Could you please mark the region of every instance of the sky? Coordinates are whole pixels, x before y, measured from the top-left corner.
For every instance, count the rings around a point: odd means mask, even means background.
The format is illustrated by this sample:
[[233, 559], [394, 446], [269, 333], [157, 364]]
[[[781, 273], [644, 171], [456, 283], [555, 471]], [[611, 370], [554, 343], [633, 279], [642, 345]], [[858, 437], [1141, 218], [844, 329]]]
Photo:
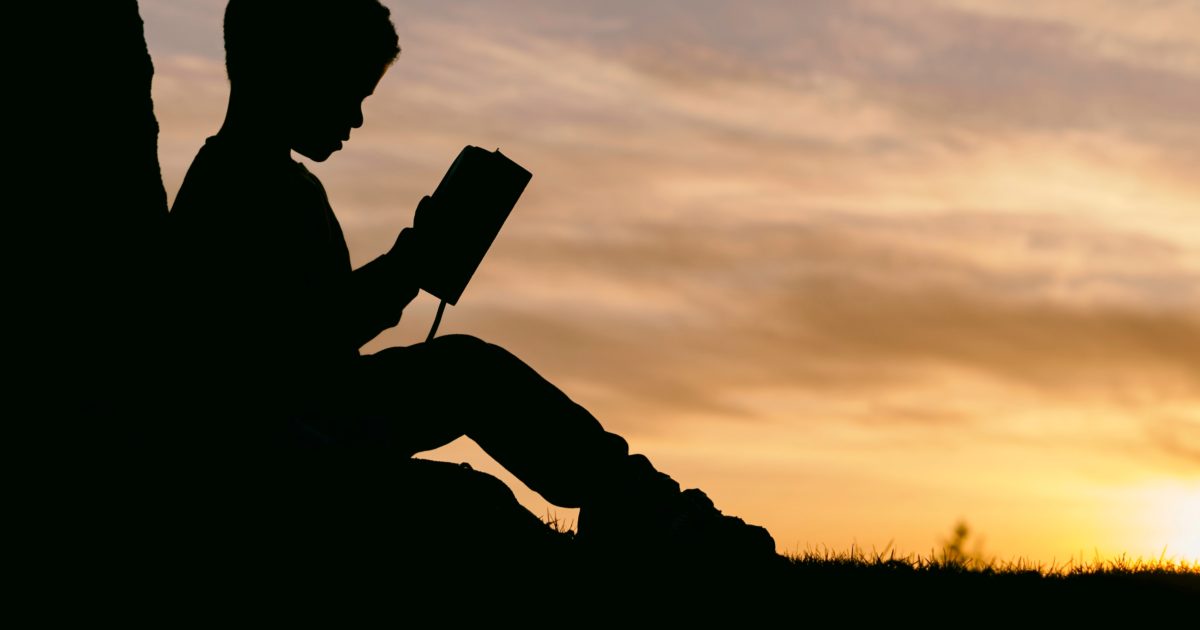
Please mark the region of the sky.
[[[464, 144], [501, 149], [535, 176], [458, 305], [448, 309], [438, 333], [468, 333], [507, 347], [686, 487], [703, 488], [721, 510], [769, 528], [781, 553], [858, 548], [929, 554], [963, 521], [985, 556], [1048, 563], [1125, 556], [1200, 560], [1200, 158], [1200, 0], [923, 0], [903, 3], [869, 0], [577, 0], [435, 1], [389, 1], [403, 52], [364, 106], [365, 124], [330, 161], [307, 165], [325, 183], [357, 266], [386, 251]], [[220, 0], [141, 0], [152, 61], [160, 156], [169, 202], [200, 145], [220, 127], [226, 100]], [[425, 456], [463, 462], [503, 477], [534, 512], [571, 524], [577, 513], [546, 504], [465, 439]], [[421, 342], [432, 322], [436, 301], [424, 293], [364, 352]]]

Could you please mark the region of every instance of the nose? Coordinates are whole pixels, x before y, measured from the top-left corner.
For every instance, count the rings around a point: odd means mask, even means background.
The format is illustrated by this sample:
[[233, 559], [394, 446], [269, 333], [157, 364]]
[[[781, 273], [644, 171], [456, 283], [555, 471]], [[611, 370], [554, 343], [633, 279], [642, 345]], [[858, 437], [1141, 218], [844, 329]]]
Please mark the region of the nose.
[[352, 128], [358, 129], [362, 126], [364, 121], [361, 104], [353, 108], [352, 115], [350, 123]]

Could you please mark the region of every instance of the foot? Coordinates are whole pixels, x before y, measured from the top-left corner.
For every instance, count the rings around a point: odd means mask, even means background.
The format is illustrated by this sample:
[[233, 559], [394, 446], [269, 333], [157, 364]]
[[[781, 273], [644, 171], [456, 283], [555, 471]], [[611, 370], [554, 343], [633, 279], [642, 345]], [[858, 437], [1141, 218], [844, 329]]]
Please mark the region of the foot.
[[644, 456], [635, 455], [628, 457], [628, 466], [622, 478], [614, 480], [612, 491], [581, 509], [577, 542], [608, 559], [659, 559], [677, 562], [690, 559], [698, 563], [755, 564], [775, 562], [782, 558], [775, 553], [775, 542], [765, 528], [745, 523], [741, 518], [722, 514], [704, 492], [698, 489], [680, 490], [680, 485], [667, 475], [656, 470]]

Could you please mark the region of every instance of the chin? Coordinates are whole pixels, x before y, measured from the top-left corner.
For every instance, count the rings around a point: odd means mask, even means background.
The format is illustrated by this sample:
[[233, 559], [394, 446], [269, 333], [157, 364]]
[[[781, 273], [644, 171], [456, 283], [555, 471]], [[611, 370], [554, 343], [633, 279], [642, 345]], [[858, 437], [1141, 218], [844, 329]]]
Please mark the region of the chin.
[[339, 141], [335, 146], [313, 147], [295, 147], [294, 151], [315, 162], [323, 162], [329, 158], [332, 154], [342, 148], [342, 145]]

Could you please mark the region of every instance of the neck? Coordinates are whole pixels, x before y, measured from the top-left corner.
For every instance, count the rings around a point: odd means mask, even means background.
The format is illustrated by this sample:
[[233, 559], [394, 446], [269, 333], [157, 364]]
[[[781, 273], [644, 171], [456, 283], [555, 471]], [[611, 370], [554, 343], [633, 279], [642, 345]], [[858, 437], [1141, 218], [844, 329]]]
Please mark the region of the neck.
[[244, 92], [234, 88], [231, 92], [225, 119], [217, 135], [227, 140], [232, 140], [253, 150], [275, 155], [283, 159], [291, 159], [290, 148], [278, 127], [278, 117], [272, 108], [264, 106], [262, 100], [249, 97]]

